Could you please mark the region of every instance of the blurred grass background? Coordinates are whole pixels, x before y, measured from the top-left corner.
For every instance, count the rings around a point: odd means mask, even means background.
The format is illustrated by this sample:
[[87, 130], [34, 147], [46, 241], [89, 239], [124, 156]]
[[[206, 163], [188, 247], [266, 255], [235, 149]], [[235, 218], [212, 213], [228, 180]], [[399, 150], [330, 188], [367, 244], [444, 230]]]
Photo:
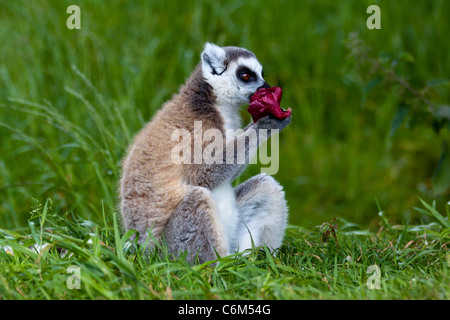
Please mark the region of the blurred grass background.
[[[418, 196], [428, 201], [435, 199], [441, 213], [450, 196], [445, 180], [438, 189], [433, 185], [439, 163], [442, 169], [449, 163], [443, 156], [443, 147], [449, 140], [449, 131], [446, 127], [437, 134], [428, 120], [409, 125], [414, 114], [399, 114], [399, 107], [404, 101], [402, 88], [392, 83], [363, 77], [371, 72], [360, 69], [348, 46], [349, 35], [356, 31], [372, 57], [402, 56], [394, 70], [414, 88], [422, 88], [432, 79], [444, 79], [450, 75], [449, 1], [240, 1], [18, 1], [0, 0], [0, 228], [19, 228], [25, 225], [32, 207], [52, 197], [56, 210], [71, 212], [101, 222], [102, 208], [115, 211], [120, 161], [133, 136], [176, 91], [196, 65], [205, 42], [246, 47], [255, 53], [263, 65], [269, 84], [283, 87], [283, 106], [293, 108], [292, 124], [280, 135], [280, 169], [275, 177], [285, 188], [290, 208], [290, 223], [311, 227], [338, 216], [367, 226], [381, 209], [391, 218], [405, 221], [423, 219], [412, 207], [419, 204]], [[368, 30], [366, 8], [373, 3], [381, 7], [381, 30]], [[66, 7], [76, 3], [81, 9], [81, 30], [68, 30]], [[426, 92], [435, 104], [449, 105], [449, 86], [441, 86]], [[259, 166], [252, 166], [242, 175], [241, 182], [259, 172]], [[243, 107], [242, 114], [247, 123], [251, 119]]]

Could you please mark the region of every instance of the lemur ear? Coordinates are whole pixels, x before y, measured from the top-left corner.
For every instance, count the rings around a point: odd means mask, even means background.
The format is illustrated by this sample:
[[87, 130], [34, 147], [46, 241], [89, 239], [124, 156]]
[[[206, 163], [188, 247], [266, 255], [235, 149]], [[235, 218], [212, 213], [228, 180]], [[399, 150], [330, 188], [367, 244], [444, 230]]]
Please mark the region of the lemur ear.
[[201, 55], [202, 65], [203, 70], [208, 71], [214, 75], [219, 75], [223, 73], [226, 69], [226, 53], [224, 49], [214, 44], [210, 43], [206, 43], [203, 51]]

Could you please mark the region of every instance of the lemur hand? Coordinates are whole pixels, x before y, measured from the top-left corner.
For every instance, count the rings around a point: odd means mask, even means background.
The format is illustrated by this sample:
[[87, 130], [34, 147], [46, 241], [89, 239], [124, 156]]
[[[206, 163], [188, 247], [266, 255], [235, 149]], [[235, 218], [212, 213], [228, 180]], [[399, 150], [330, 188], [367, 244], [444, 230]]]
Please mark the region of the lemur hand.
[[285, 119], [281, 120], [277, 119], [270, 116], [265, 116], [267, 117], [260, 118], [255, 124], [258, 129], [267, 129], [265, 130], [277, 129], [280, 131], [284, 129], [290, 123], [292, 115]]

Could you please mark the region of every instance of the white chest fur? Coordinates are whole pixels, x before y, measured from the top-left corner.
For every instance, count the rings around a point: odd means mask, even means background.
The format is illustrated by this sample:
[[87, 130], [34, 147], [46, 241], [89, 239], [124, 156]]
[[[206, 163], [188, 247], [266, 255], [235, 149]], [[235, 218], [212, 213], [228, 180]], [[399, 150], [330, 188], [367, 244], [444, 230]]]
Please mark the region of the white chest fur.
[[212, 190], [212, 196], [215, 202], [216, 207], [219, 217], [221, 223], [224, 231], [228, 247], [229, 254], [233, 253], [235, 249], [237, 238], [236, 240], [236, 236], [239, 219], [238, 211], [236, 205], [235, 194], [230, 182], [226, 181]]

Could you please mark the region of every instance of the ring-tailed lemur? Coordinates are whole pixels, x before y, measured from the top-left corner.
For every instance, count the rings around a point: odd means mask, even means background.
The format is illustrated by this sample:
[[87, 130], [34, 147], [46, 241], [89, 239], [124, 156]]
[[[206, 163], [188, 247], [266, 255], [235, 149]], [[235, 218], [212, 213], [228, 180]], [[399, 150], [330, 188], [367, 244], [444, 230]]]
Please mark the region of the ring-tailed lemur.
[[[231, 182], [245, 169], [245, 164], [232, 163], [194, 164], [175, 164], [171, 159], [171, 150], [175, 143], [170, 139], [174, 130], [183, 129], [193, 133], [195, 121], [201, 121], [203, 131], [213, 128], [221, 130], [224, 138], [224, 150], [228, 145], [245, 141], [250, 130], [271, 129], [283, 130], [290, 122], [290, 118], [281, 120], [265, 117], [247, 126], [240, 135], [226, 138], [226, 129], [237, 129], [241, 127], [239, 107], [248, 103], [251, 96], [261, 87], [269, 87], [263, 77], [262, 67], [253, 53], [243, 48], [233, 47], [220, 47], [206, 42], [199, 64], [176, 95], [161, 108], [152, 119], [135, 137], [122, 164], [122, 174], [120, 184], [120, 208], [125, 229], [135, 229], [140, 232], [139, 243], [149, 238], [149, 229], [156, 241], [165, 240], [170, 253], [187, 252], [187, 260], [193, 263], [197, 256], [199, 263], [217, 258], [216, 252], [223, 256], [255, 246], [265, 244], [274, 250], [281, 245], [287, 221], [287, 206], [282, 188], [270, 175], [260, 174], [233, 188]], [[245, 150], [248, 159], [256, 151], [257, 145], [252, 148], [246, 143]]]

